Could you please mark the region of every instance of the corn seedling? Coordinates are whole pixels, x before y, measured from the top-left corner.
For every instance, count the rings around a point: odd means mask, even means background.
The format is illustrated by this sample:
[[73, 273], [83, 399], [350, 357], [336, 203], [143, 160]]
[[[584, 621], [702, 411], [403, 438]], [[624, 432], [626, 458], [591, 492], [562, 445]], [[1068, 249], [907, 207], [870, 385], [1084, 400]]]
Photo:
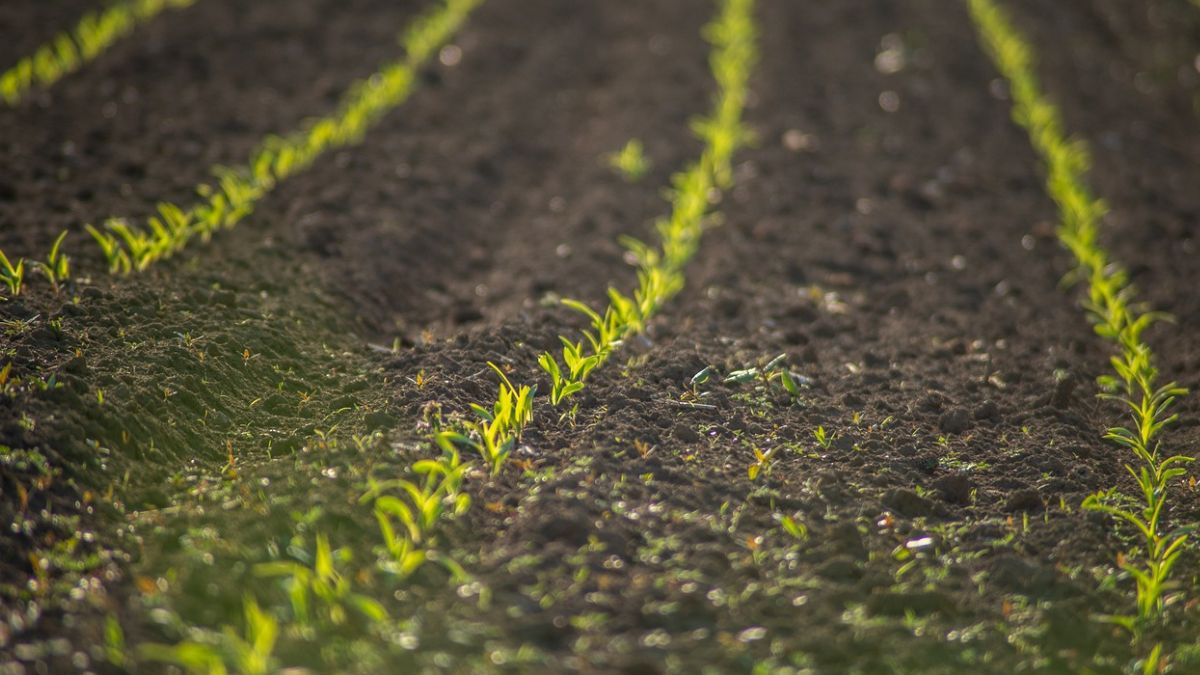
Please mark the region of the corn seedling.
[[650, 168], [651, 164], [645, 152], [642, 142], [638, 139], [632, 139], [619, 151], [608, 155], [608, 164], [628, 181], [635, 182], [645, 175]]
[[455, 431], [442, 431], [435, 434], [434, 440], [444, 451], [450, 451], [456, 446], [463, 446], [475, 450], [489, 466], [493, 475], [497, 475], [518, 441], [526, 425], [533, 420], [533, 398], [536, 392], [536, 387], [525, 386], [515, 387], [501, 369], [489, 362], [490, 366], [500, 379], [498, 395], [491, 409], [472, 403], [471, 408], [479, 419], [473, 422], [465, 422], [461, 425], [466, 433]]
[[1085, 181], [1090, 159], [1084, 142], [1067, 139], [1059, 110], [1044, 97], [1035, 73], [1033, 51], [1005, 13], [990, 0], [969, 0], [972, 15], [990, 55], [1011, 86], [1015, 121], [1026, 129], [1048, 172], [1047, 189], [1060, 211], [1059, 239], [1078, 263], [1068, 279], [1086, 284], [1084, 307], [1097, 334], [1115, 345], [1118, 353], [1110, 359], [1115, 374], [1098, 378], [1103, 397], [1120, 402], [1130, 413], [1131, 425], [1110, 428], [1104, 437], [1129, 450], [1137, 462], [1125, 466], [1138, 485], [1138, 495], [1122, 494], [1115, 488], [1088, 496], [1083, 507], [1107, 514], [1134, 527], [1142, 539], [1139, 549], [1120, 557], [1120, 567], [1136, 581], [1137, 614], [1104, 618], [1128, 629], [1138, 641], [1148, 623], [1161, 619], [1167, 608], [1181, 597], [1171, 574], [1193, 527], [1169, 530], [1166, 523], [1170, 484], [1187, 473], [1183, 467], [1193, 459], [1182, 455], [1167, 456], [1159, 436], [1166, 427], [1179, 418], [1170, 409], [1186, 391], [1173, 383], [1159, 384], [1152, 351], [1142, 338], [1143, 332], [1165, 315], [1147, 311], [1136, 301], [1125, 269], [1114, 263], [1099, 242], [1099, 223], [1107, 207], [1091, 193]]
[[244, 600], [244, 637], [230, 627], [219, 633], [206, 631], [205, 640], [189, 640], [176, 645], [146, 644], [141, 646], [139, 653], [143, 659], [176, 665], [195, 675], [227, 675], [230, 671], [244, 675], [265, 675], [276, 672], [276, 661], [273, 654], [279, 632], [278, 621], [262, 609], [252, 597], [247, 596]]
[[439, 443], [444, 451], [439, 458], [416, 461], [411, 467], [412, 472], [420, 478], [415, 481], [404, 479], [379, 482], [370, 479], [368, 492], [360, 499], [360, 503], [372, 502], [387, 557], [383, 566], [386, 571], [403, 579], [410, 575], [429, 558], [423, 545], [428, 544], [433, 529], [448, 507], [454, 515], [459, 515], [469, 509], [470, 497], [462, 491], [462, 483], [472, 464], [463, 461], [452, 443]]
[[695, 253], [704, 229], [712, 192], [730, 187], [732, 180], [732, 155], [750, 136], [741, 123], [751, 71], [757, 58], [756, 29], [752, 13], [754, 0], [721, 0], [717, 19], [706, 27], [705, 36], [714, 46], [710, 64], [719, 88], [710, 117], [694, 122], [693, 129], [705, 145], [700, 159], [673, 177], [670, 198], [673, 211], [655, 224], [661, 242], [658, 249], [630, 237], [621, 240], [637, 267], [638, 286], [630, 296], [610, 288], [608, 306], [600, 312], [576, 300], [563, 300], [564, 305], [584, 315], [591, 323], [579, 341], [560, 336], [563, 347], [560, 361], [549, 351], [540, 356], [539, 365], [551, 377], [551, 402], [557, 406], [584, 387], [588, 375], [606, 361], [628, 336], [641, 332], [661, 307], [684, 287], [683, 268]]
[[214, 167], [215, 183], [196, 188], [201, 201], [187, 209], [168, 203], [159, 204], [156, 214], [139, 226], [120, 218], [110, 218], [100, 227], [86, 226], [106, 257], [111, 273], [141, 272], [155, 262], [175, 255], [197, 238], [206, 241], [217, 231], [231, 228], [252, 213], [258, 202], [281, 182], [306, 169], [328, 151], [359, 143], [380, 118], [409, 98], [417, 81], [416, 74], [437, 47], [447, 42], [482, 0], [442, 0], [434, 9], [416, 20], [401, 39], [406, 56], [351, 86], [334, 113], [288, 135], [268, 137], [254, 152], [247, 164], [240, 167]]
[[197, 0], [126, 0], [114, 4], [103, 11], [86, 13], [72, 30], [61, 32], [53, 39], [0, 75], [0, 97], [9, 105], [16, 105], [35, 87], [48, 87], [92, 61], [120, 39], [129, 35], [138, 25], [146, 23], [165, 10], [186, 8]]
[[56, 294], [60, 291], [62, 285], [68, 280], [70, 275], [69, 258], [61, 251], [61, 247], [69, 232], [64, 231], [55, 240], [45, 261], [37, 261], [33, 263], [37, 271], [47, 278]]
[[[675, 212], [658, 226], [664, 242], [660, 252], [635, 243], [629, 245], [640, 252], [639, 288], [632, 299], [610, 291], [611, 304], [602, 315], [573, 300], [566, 303], [589, 318], [593, 327], [580, 342], [563, 341], [566, 367], [557, 367], [558, 402], [572, 394], [592, 370], [600, 365], [630, 332], [641, 329], [660, 304], [683, 287], [682, 267], [696, 249], [711, 190], [729, 185], [731, 155], [736, 144], [725, 138], [744, 139], [740, 119], [747, 92], [748, 71], [755, 58], [752, 0], [721, 0], [721, 15], [708, 34], [717, 47], [712, 64], [721, 88], [703, 158], [676, 179]], [[475, 419], [460, 423], [454, 431], [445, 429], [437, 409], [426, 409], [431, 444], [442, 450], [440, 459], [416, 461], [409, 469], [418, 478], [371, 482], [360, 502], [373, 504], [386, 556], [380, 567], [401, 579], [410, 575], [430, 559], [442, 563], [457, 583], [469, 577], [455, 561], [437, 555], [431, 544], [436, 525], [448, 510], [460, 515], [471, 502], [461, 485], [471, 465], [461, 460], [459, 450], [464, 447], [478, 453], [494, 475], [502, 469], [533, 416], [534, 386], [515, 386], [501, 368], [488, 363], [499, 379], [497, 399], [489, 406], [471, 405]], [[354, 596], [347, 577], [336, 571], [327, 541], [319, 538], [317, 563], [312, 569], [293, 563], [258, 568], [260, 573], [287, 578], [294, 614], [307, 617], [309, 597], [333, 598], [326, 605], [335, 608]], [[387, 74], [372, 81], [368, 87], [392, 86], [407, 92], [416, 66], [434, 51], [481, 0], [446, 0], [443, 12], [423, 22], [405, 38], [410, 61], [397, 67], [404, 77], [389, 81]], [[143, 245], [134, 232], [131, 239], [120, 229], [92, 230], [95, 239], [112, 250], [109, 263], [121, 271], [141, 268], [147, 255], [132, 251], [129, 244]], [[212, 674], [231, 661], [215, 650], [199, 651], [197, 671], [213, 663]], [[167, 660], [185, 666], [179, 653], [195, 647], [192, 642], [159, 653]], [[257, 170], [259, 185], [284, 176], [264, 162]], [[223, 210], [239, 206], [225, 197], [228, 189], [208, 202]], [[278, 151], [289, 163], [296, 161], [285, 143]], [[381, 114], [386, 106], [363, 108], [363, 116]], [[393, 98], [403, 95], [393, 91], [382, 93]], [[146, 235], [153, 247], [158, 235]], [[338, 132], [335, 122], [324, 133]], [[169, 235], [174, 227], [160, 222]]]
[[285, 579], [294, 618], [303, 627], [314, 621], [312, 600], [320, 601], [323, 619], [336, 626], [343, 624], [348, 620], [347, 607], [354, 608], [370, 621], [383, 621], [388, 615], [381, 604], [371, 598], [352, 591], [350, 578], [337, 569], [338, 563], [345, 564], [351, 561], [348, 549], [332, 550], [326, 534], [318, 534], [316, 538], [316, 549], [313, 566], [309, 567], [299, 562], [279, 561], [255, 565], [255, 575], [262, 577], [281, 577]]
[[10, 259], [0, 250], [0, 281], [4, 282], [8, 289], [10, 297], [15, 297], [19, 295], [23, 286], [25, 270], [25, 260], [21, 257], [14, 266]]
[[814, 438], [822, 449], [827, 450], [830, 448], [834, 439], [834, 434], [828, 433], [823, 426], [818, 426], [816, 430], [813, 431]]

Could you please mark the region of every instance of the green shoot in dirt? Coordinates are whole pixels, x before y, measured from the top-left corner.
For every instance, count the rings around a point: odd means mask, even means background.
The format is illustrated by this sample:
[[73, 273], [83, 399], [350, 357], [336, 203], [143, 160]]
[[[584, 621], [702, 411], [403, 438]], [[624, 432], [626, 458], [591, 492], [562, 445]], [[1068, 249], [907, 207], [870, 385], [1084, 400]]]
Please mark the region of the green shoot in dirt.
[[59, 293], [62, 285], [70, 278], [69, 258], [60, 249], [69, 232], [63, 231], [55, 240], [45, 261], [38, 261], [34, 262], [35, 269], [43, 275], [51, 283], [54, 293]]
[[803, 523], [790, 516], [777, 513], [772, 516], [779, 522], [782, 529], [795, 540], [803, 542], [809, 538], [809, 528]]
[[298, 562], [282, 561], [263, 563], [255, 566], [255, 575], [262, 577], [281, 577], [285, 579], [294, 619], [300, 626], [307, 626], [315, 619], [312, 599], [319, 601], [319, 606], [315, 609], [322, 614], [321, 619], [335, 626], [345, 623], [348, 619], [347, 608], [353, 608], [369, 620], [378, 621], [387, 618], [387, 612], [379, 602], [352, 590], [350, 578], [337, 569], [338, 563], [345, 564], [350, 562], [349, 549], [332, 550], [326, 534], [318, 534], [316, 538], [316, 550], [312, 568]]
[[755, 461], [749, 465], [747, 473], [750, 480], [755, 481], [760, 474], [769, 474], [770, 472], [772, 459], [779, 447], [777, 447], [764, 451], [756, 446], [751, 447], [755, 457]]
[[638, 285], [630, 296], [610, 287], [607, 307], [600, 312], [577, 300], [563, 300], [565, 305], [587, 317], [590, 325], [579, 341], [560, 336], [563, 346], [561, 363], [548, 351], [539, 358], [540, 367], [551, 377], [551, 403], [558, 405], [582, 389], [589, 374], [606, 361], [628, 336], [640, 333], [664, 304], [682, 290], [686, 281], [682, 270], [695, 253], [704, 230], [712, 193], [732, 185], [732, 154], [751, 137], [741, 120], [749, 88], [749, 76], [757, 58], [756, 29], [752, 12], [753, 0], [722, 0], [716, 20], [706, 27], [705, 34], [714, 47], [710, 63], [719, 88], [710, 117], [693, 122], [693, 129], [705, 145], [700, 159], [672, 179], [671, 213], [655, 224], [661, 245], [652, 247], [629, 236], [621, 240], [637, 267]]
[[111, 273], [141, 272], [157, 261], [176, 255], [196, 238], [206, 242], [217, 231], [234, 227], [252, 212], [260, 200], [284, 180], [310, 167], [318, 158], [332, 150], [360, 143], [367, 133], [385, 114], [408, 99], [415, 87], [417, 75], [436, 47], [447, 42], [482, 0], [441, 0], [434, 8], [414, 22], [402, 40], [407, 56], [350, 86], [334, 114], [312, 121], [307, 127], [286, 136], [269, 136], [255, 151], [247, 164], [236, 168], [218, 166], [212, 169], [217, 182], [196, 188], [201, 201], [187, 209], [169, 203], [159, 204], [157, 213], [140, 226], [121, 218], [109, 218], [102, 227], [86, 226], [104, 253]]
[[18, 259], [16, 264], [14, 265], [1, 249], [0, 252], [0, 281], [4, 282], [8, 289], [10, 297], [15, 297], [19, 295], [23, 286], [25, 271], [25, 260], [22, 258]]
[[1171, 575], [1190, 534], [1190, 528], [1169, 529], [1167, 522], [1171, 483], [1185, 475], [1184, 465], [1193, 458], [1165, 453], [1160, 436], [1164, 429], [1179, 418], [1170, 409], [1185, 390], [1172, 383], [1160, 384], [1152, 350], [1143, 340], [1142, 333], [1165, 315], [1147, 311], [1136, 301], [1126, 271], [1114, 262], [1099, 242], [1099, 223], [1107, 207], [1089, 191], [1086, 179], [1090, 157], [1085, 143], [1067, 138], [1058, 108], [1044, 97], [1035, 73], [1033, 51], [1005, 13], [990, 0], [969, 0], [972, 17], [995, 64], [1011, 85], [1015, 121], [1026, 129], [1048, 172], [1047, 189], [1060, 210], [1059, 240], [1074, 256], [1077, 266], [1068, 279], [1086, 284], [1085, 308], [1097, 334], [1118, 348], [1111, 361], [1115, 374], [1098, 378], [1104, 397], [1121, 403], [1129, 412], [1132, 425], [1110, 428], [1104, 437], [1129, 450], [1135, 462], [1125, 466], [1139, 487], [1136, 495], [1125, 494], [1115, 488], [1088, 496], [1083, 507], [1105, 513], [1132, 526], [1140, 534], [1141, 546], [1120, 558], [1120, 567], [1136, 581], [1136, 615], [1104, 617], [1128, 629], [1138, 642], [1149, 623], [1164, 619], [1167, 609], [1183, 597]]
[[146, 644], [141, 646], [139, 653], [143, 659], [176, 665], [191, 673], [201, 675], [225, 675], [231, 671], [245, 675], [265, 675], [276, 672], [277, 664], [273, 654], [279, 634], [279, 622], [262, 609], [251, 596], [244, 598], [244, 637], [230, 626], [221, 632], [203, 631], [210, 634], [205, 641], [189, 640], [176, 645]]
[[646, 155], [642, 142], [636, 138], [631, 140], [619, 151], [608, 155], [608, 164], [629, 182], [635, 182], [644, 176], [649, 170], [651, 166], [650, 161]]
[[822, 449], [829, 450], [834, 439], [833, 434], [828, 433], [823, 426], [818, 426], [813, 432], [814, 438]]
[[453, 431], [439, 432], [435, 437], [436, 443], [444, 449], [459, 445], [474, 449], [490, 467], [493, 475], [497, 475], [518, 441], [525, 427], [533, 418], [533, 398], [536, 392], [536, 387], [527, 386], [515, 387], [500, 368], [489, 362], [490, 366], [500, 379], [498, 396], [490, 410], [478, 404], [470, 405], [480, 420], [462, 423], [465, 434]]
[[731, 372], [723, 381], [727, 384], [743, 384], [760, 380], [767, 386], [776, 385], [792, 397], [801, 396], [802, 384], [805, 380], [800, 376], [791, 372], [786, 364], [787, 354], [780, 354], [765, 365], [743, 369]]
[[17, 105], [35, 86], [48, 87], [93, 60], [117, 41], [131, 33], [137, 26], [150, 20], [166, 9], [186, 8], [197, 0], [124, 0], [113, 4], [103, 11], [86, 13], [72, 30], [60, 33], [50, 42], [41, 46], [30, 56], [23, 58], [15, 65], [0, 75], [0, 98], [9, 105]]

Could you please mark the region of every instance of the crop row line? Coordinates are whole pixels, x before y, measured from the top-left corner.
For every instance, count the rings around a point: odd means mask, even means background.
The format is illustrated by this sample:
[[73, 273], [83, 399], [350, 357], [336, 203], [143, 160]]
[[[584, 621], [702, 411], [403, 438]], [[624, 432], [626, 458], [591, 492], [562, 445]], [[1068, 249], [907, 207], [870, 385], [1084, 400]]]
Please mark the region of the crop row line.
[[123, 218], [110, 218], [99, 228], [89, 224], [86, 228], [99, 244], [113, 273], [141, 272], [155, 262], [175, 255], [197, 237], [207, 241], [216, 230], [233, 228], [280, 182], [310, 167], [317, 158], [331, 150], [358, 143], [385, 114], [408, 99], [415, 86], [417, 72], [440, 46], [447, 42], [482, 0], [440, 0], [434, 8], [416, 19], [400, 40], [406, 56], [352, 85], [333, 114], [313, 121], [302, 129], [285, 136], [270, 136], [254, 151], [248, 164], [236, 168], [215, 166], [216, 185], [204, 184], [196, 190], [203, 200], [187, 209], [171, 203], [159, 203], [156, 215], [149, 217], [143, 225], [136, 225]]
[[48, 87], [92, 61], [123, 37], [127, 36], [140, 24], [146, 23], [167, 9], [181, 9], [193, 5], [197, 0], [123, 0], [104, 10], [85, 14], [73, 29], [59, 33], [52, 41], [45, 44], [0, 75], [0, 96], [9, 106], [15, 106], [35, 87]]
[[[756, 31], [753, 18], [754, 0], [720, 0], [717, 18], [706, 28], [706, 36], [713, 45], [712, 69], [719, 86], [711, 125], [707, 122], [695, 125], [706, 146], [699, 161], [675, 178], [676, 189], [672, 195], [672, 216], [659, 229], [662, 244], [656, 255], [665, 267], [669, 259], [674, 286], [650, 286], [646, 312], [637, 314], [637, 323], [630, 323], [622, 338], [641, 329], [662, 303], [683, 286], [682, 267], [696, 251], [712, 187], [729, 184], [732, 175], [731, 160], [739, 140], [747, 138], [740, 124], [751, 70], [756, 58]], [[494, 475], [501, 470], [527, 426], [534, 421], [536, 386], [515, 386], [501, 368], [489, 363], [499, 380], [498, 395], [489, 406], [474, 404], [470, 406], [478, 421], [461, 423], [456, 430], [443, 430], [440, 420], [434, 420], [430, 440], [443, 452], [438, 460], [422, 460], [413, 465], [414, 473], [435, 477], [430, 490], [415, 490], [411, 484], [402, 485], [413, 507], [396, 510], [407, 525], [425, 510], [421, 506], [439, 493], [457, 510], [464, 510], [469, 502], [463, 500], [461, 477], [465, 469], [458, 449], [464, 448], [478, 453]], [[683, 184], [703, 186], [703, 194], [678, 187]], [[639, 280], [647, 278], [646, 266], [639, 266]], [[618, 345], [612, 342], [605, 357]], [[403, 569], [409, 566], [399, 561]]]
[[578, 341], [562, 335], [561, 362], [549, 351], [539, 357], [539, 365], [551, 377], [551, 403], [556, 406], [584, 388], [588, 376], [608, 359], [627, 337], [641, 332], [659, 309], [685, 286], [684, 268], [698, 248], [713, 192], [728, 188], [732, 181], [732, 155], [751, 136], [742, 123], [751, 70], [757, 58], [756, 31], [751, 11], [751, 0], [733, 0], [726, 4], [719, 19], [706, 28], [706, 36], [715, 46], [710, 66], [720, 89], [710, 116], [693, 122], [693, 130], [706, 146], [699, 160], [673, 177], [671, 191], [672, 213], [655, 223], [661, 246], [656, 249], [632, 237], [623, 237], [621, 242], [634, 259], [637, 270], [638, 285], [629, 296], [612, 287], [608, 289], [609, 304], [600, 312], [577, 300], [565, 299], [562, 304], [586, 316], [592, 329], [583, 331]]
[[[664, 303], [684, 286], [683, 267], [697, 250], [712, 191], [731, 184], [733, 153], [748, 136], [741, 123], [751, 69], [757, 56], [754, 0], [720, 0], [717, 18], [706, 28], [706, 36], [713, 45], [712, 69], [719, 86], [712, 116], [693, 125], [706, 146], [699, 160], [673, 179], [672, 214], [658, 223], [659, 249], [631, 240], [626, 245], [637, 253], [639, 286], [632, 299], [610, 290], [612, 303], [604, 315], [612, 317], [589, 341], [594, 367], [601, 365], [624, 338], [641, 330]], [[435, 535], [438, 523], [446, 514], [462, 515], [472, 503], [463, 486], [475, 463], [463, 460], [460, 449], [477, 452], [494, 476], [502, 469], [526, 427], [533, 421], [536, 386], [515, 386], [503, 370], [489, 363], [499, 380], [498, 397], [488, 406], [471, 404], [475, 421], [443, 422], [438, 414], [432, 417], [429, 442], [441, 452], [437, 458], [418, 460], [408, 467], [408, 479], [370, 480], [360, 503], [371, 504], [381, 536], [379, 570], [402, 582], [431, 560], [441, 563], [457, 583], [470, 577], [456, 562], [437, 553]], [[363, 617], [383, 633], [391, 620], [382, 604], [353, 588], [351, 577], [339, 570], [340, 553], [333, 550], [326, 535], [318, 534], [312, 566], [296, 562], [273, 562], [256, 567], [257, 576], [285, 578], [292, 621], [302, 633], [312, 634], [317, 617], [335, 626], [346, 623], [348, 610]], [[241, 634], [231, 626], [202, 640], [189, 640], [173, 646], [145, 645], [142, 658], [171, 662], [199, 673], [225, 673], [227, 664], [242, 672], [269, 672], [275, 662], [272, 654], [281, 630], [289, 630], [250, 594], [245, 599], [245, 631]], [[583, 313], [603, 322], [603, 317], [589, 309]], [[583, 311], [586, 305], [568, 300], [568, 305]], [[586, 373], [572, 381], [581, 385]]]
[[[1097, 335], [1114, 344], [1117, 353], [1111, 357], [1113, 373], [1097, 379], [1104, 398], [1120, 402], [1129, 414], [1129, 425], [1109, 428], [1104, 437], [1131, 451], [1134, 462], [1125, 466], [1139, 487], [1137, 495], [1122, 494], [1116, 487], [1090, 495], [1082, 506], [1109, 515], [1134, 527], [1141, 537], [1141, 548], [1123, 556], [1118, 565], [1136, 581], [1137, 614], [1102, 617], [1128, 630], [1137, 643], [1154, 621], [1164, 620], [1166, 609], [1184, 596], [1170, 577], [1192, 528], [1170, 529], [1167, 523], [1171, 482], [1185, 474], [1183, 466], [1193, 458], [1166, 453], [1160, 437], [1164, 429], [1179, 418], [1170, 409], [1187, 392], [1174, 383], [1160, 384], [1154, 354], [1142, 337], [1145, 330], [1167, 316], [1147, 309], [1137, 301], [1126, 270], [1114, 261], [1099, 241], [1100, 221], [1108, 209], [1104, 203], [1093, 195], [1086, 182], [1090, 154], [1084, 141], [1067, 138], [1059, 109], [1045, 97], [1037, 80], [1033, 48], [993, 0], [968, 0], [971, 14], [990, 56], [1011, 86], [1014, 120], [1024, 128], [1047, 170], [1047, 191], [1058, 206], [1061, 218], [1057, 236], [1074, 257], [1077, 267], [1068, 278], [1086, 285], [1084, 307]], [[1151, 650], [1157, 659], [1159, 646]]]

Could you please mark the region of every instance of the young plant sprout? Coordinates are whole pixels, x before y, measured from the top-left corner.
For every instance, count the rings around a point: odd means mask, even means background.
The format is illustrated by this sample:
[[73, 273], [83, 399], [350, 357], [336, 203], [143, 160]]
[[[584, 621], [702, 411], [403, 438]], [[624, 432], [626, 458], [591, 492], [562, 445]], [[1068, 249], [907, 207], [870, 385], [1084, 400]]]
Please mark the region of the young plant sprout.
[[634, 182], [640, 179], [649, 171], [651, 164], [645, 153], [644, 147], [641, 141], [635, 138], [628, 141], [626, 145], [619, 151], [608, 155], [608, 164], [629, 182]]
[[45, 261], [37, 261], [33, 263], [37, 271], [47, 278], [56, 294], [60, 291], [61, 286], [70, 278], [69, 258], [61, 252], [61, 247], [69, 232], [64, 230], [56, 239]]
[[14, 266], [10, 259], [0, 250], [0, 281], [4, 282], [8, 289], [10, 297], [15, 297], [19, 295], [23, 286], [25, 271], [25, 259], [19, 258]]

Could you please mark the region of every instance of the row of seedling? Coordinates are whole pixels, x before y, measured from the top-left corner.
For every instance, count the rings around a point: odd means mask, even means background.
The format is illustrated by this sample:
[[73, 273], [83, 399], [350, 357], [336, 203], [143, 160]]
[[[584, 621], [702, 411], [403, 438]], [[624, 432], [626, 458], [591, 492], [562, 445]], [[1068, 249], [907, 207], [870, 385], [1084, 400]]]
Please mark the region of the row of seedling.
[[[1088, 496], [1083, 507], [1108, 514], [1134, 528], [1141, 545], [1121, 557], [1120, 567], [1136, 582], [1136, 613], [1104, 618], [1128, 629], [1136, 642], [1141, 642], [1147, 628], [1166, 620], [1170, 607], [1180, 605], [1186, 594], [1176, 579], [1175, 566], [1194, 526], [1172, 527], [1169, 520], [1173, 483], [1185, 475], [1184, 465], [1193, 458], [1168, 452], [1161, 440], [1162, 431], [1179, 417], [1171, 412], [1177, 399], [1187, 392], [1173, 383], [1161, 383], [1150, 347], [1143, 340], [1144, 331], [1165, 315], [1147, 310], [1137, 301], [1125, 270], [1113, 261], [1099, 241], [1100, 225], [1107, 208], [1087, 187], [1088, 151], [1083, 141], [1067, 139], [1059, 110], [1044, 96], [1037, 78], [1032, 48], [993, 0], [970, 0], [969, 7], [987, 50], [1011, 87], [1015, 120], [1025, 128], [1047, 171], [1047, 190], [1060, 210], [1059, 240], [1074, 256], [1077, 266], [1069, 278], [1086, 286], [1085, 308], [1097, 334], [1114, 345], [1117, 353], [1110, 359], [1114, 373], [1098, 378], [1103, 397], [1119, 402], [1129, 413], [1127, 425], [1110, 428], [1104, 436], [1130, 452], [1132, 461], [1125, 465], [1139, 489], [1131, 495], [1114, 488]], [[1161, 647], [1157, 645], [1148, 651], [1157, 659]]]
[[[638, 285], [631, 298], [610, 287], [610, 304], [601, 313], [576, 300], [564, 300], [564, 304], [588, 317], [592, 327], [577, 341], [562, 336], [562, 363], [549, 351], [539, 356], [539, 365], [551, 378], [550, 402], [556, 407], [584, 388], [586, 380], [630, 336], [642, 331], [661, 306], [684, 287], [683, 267], [697, 251], [712, 193], [732, 183], [732, 153], [749, 137], [741, 122], [749, 85], [749, 80], [757, 55], [753, 0], [721, 0], [716, 19], [706, 29], [706, 36], [713, 45], [711, 67], [719, 88], [711, 117], [693, 125], [705, 146], [700, 159], [674, 178], [671, 197], [672, 214], [656, 223], [661, 245], [657, 249], [630, 238], [624, 243], [636, 258]], [[496, 474], [533, 418], [535, 387], [514, 385], [503, 371], [489, 363], [500, 379], [498, 398], [488, 406], [472, 404], [476, 421], [464, 423], [458, 431], [440, 431], [434, 438], [445, 452], [455, 446], [479, 453]]]
[[101, 11], [86, 13], [75, 27], [59, 34], [50, 42], [45, 44], [0, 75], [0, 97], [9, 105], [17, 105], [34, 87], [48, 87], [92, 61], [119, 40], [127, 36], [139, 25], [147, 22], [165, 10], [183, 8], [193, 5], [196, 0], [123, 0]]
[[336, 112], [286, 136], [272, 136], [259, 146], [246, 166], [215, 168], [216, 185], [206, 184], [197, 189], [202, 201], [186, 209], [171, 203], [160, 204], [156, 214], [139, 225], [122, 218], [111, 218], [100, 227], [86, 227], [101, 248], [112, 273], [140, 272], [156, 262], [176, 254], [196, 238], [206, 240], [218, 230], [232, 228], [252, 212], [261, 199], [284, 180], [310, 167], [319, 157], [332, 150], [360, 142], [366, 134], [384, 115], [407, 99], [415, 87], [417, 73], [434, 51], [449, 40], [481, 0], [441, 0], [435, 8], [418, 18], [401, 39], [406, 56], [353, 85], [344, 96]]
[[57, 237], [45, 259], [41, 260], [28, 261], [24, 258], [17, 258], [15, 262], [0, 250], [0, 281], [7, 290], [7, 298], [15, 297], [21, 294], [25, 284], [27, 270], [31, 268], [44, 277], [52, 286], [56, 294], [70, 277], [70, 259], [62, 250], [62, 246], [68, 234], [65, 230]]
[[577, 340], [561, 335], [561, 356], [545, 351], [538, 361], [551, 380], [551, 402], [556, 407], [584, 388], [587, 378], [631, 335], [641, 332], [666, 301], [682, 290], [685, 280], [683, 268], [696, 252], [706, 224], [711, 196], [732, 183], [732, 154], [750, 137], [741, 120], [749, 86], [749, 78], [757, 57], [756, 32], [752, 11], [752, 0], [726, 0], [716, 20], [706, 28], [706, 37], [715, 45], [710, 64], [719, 88], [711, 115], [692, 124], [705, 149], [699, 160], [673, 177], [671, 193], [672, 213], [655, 224], [661, 242], [657, 249], [629, 236], [621, 241], [636, 263], [638, 284], [629, 296], [612, 287], [608, 290], [609, 303], [600, 312], [577, 300], [563, 300], [563, 304], [585, 316], [591, 325]]
[[[501, 471], [533, 417], [536, 387], [514, 385], [503, 369], [488, 363], [499, 380], [497, 398], [489, 405], [472, 405], [469, 420], [443, 421], [439, 412], [430, 416], [430, 446], [440, 451], [436, 458], [414, 461], [406, 478], [371, 481], [360, 503], [371, 504], [380, 534], [378, 568], [397, 582], [408, 578], [430, 560], [443, 564], [457, 583], [469, 577], [454, 561], [437, 553], [436, 529], [443, 517], [463, 514], [472, 503], [463, 485], [475, 464], [461, 459], [463, 449], [478, 455], [492, 476]], [[597, 328], [583, 358], [594, 359], [589, 371], [602, 363], [627, 335], [639, 329], [683, 284], [682, 266], [696, 251], [711, 190], [730, 183], [732, 152], [746, 136], [740, 124], [751, 67], [755, 60], [755, 31], [752, 16], [753, 0], [721, 0], [720, 14], [707, 33], [715, 46], [713, 68], [721, 88], [713, 121], [697, 125], [707, 146], [701, 161], [676, 178], [672, 217], [658, 224], [663, 246], [657, 252], [639, 244], [639, 287], [632, 300], [613, 291], [608, 323]], [[382, 635], [392, 623], [383, 606], [353, 587], [352, 578], [338, 569], [348, 554], [335, 551], [321, 534], [312, 566], [295, 562], [266, 563], [255, 570], [260, 576], [284, 578], [290, 605], [290, 622], [280, 625], [278, 618], [262, 611], [256, 598], [246, 597], [246, 629], [242, 635], [230, 627], [217, 634], [171, 646], [149, 646], [143, 656], [173, 662], [197, 672], [216, 673], [231, 665], [245, 672], [268, 672], [275, 664], [271, 653], [281, 630], [311, 634], [317, 622], [339, 625], [352, 613], [365, 617]], [[578, 303], [569, 303], [601, 323], [605, 318]], [[571, 393], [558, 395], [555, 404]]]

